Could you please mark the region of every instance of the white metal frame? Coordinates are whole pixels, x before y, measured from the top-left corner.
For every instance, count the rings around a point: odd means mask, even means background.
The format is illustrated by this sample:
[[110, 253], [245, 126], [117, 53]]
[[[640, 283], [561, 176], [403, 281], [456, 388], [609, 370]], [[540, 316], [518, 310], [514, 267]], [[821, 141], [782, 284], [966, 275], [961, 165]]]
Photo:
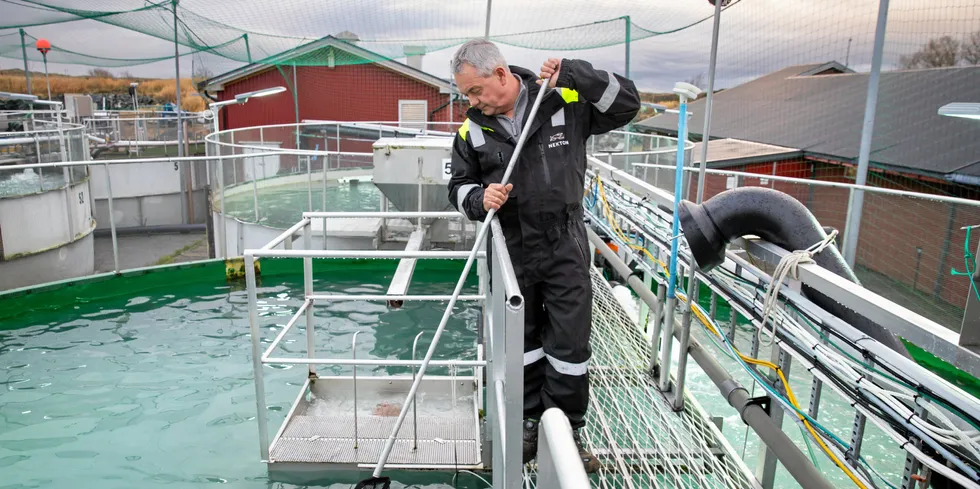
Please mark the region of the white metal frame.
[[[271, 450], [283, 429], [270, 442], [262, 367], [266, 364], [285, 364], [308, 365], [309, 378], [316, 378], [316, 365], [347, 365], [420, 366], [424, 361], [415, 360], [315, 358], [315, 328], [312, 311], [317, 302], [353, 300], [401, 301], [405, 300], [442, 301], [449, 299], [448, 295], [354, 295], [318, 294], [313, 290], [312, 263], [313, 258], [348, 258], [352, 257], [430, 259], [463, 259], [469, 256], [468, 252], [441, 251], [303, 250], [288, 249], [294, 234], [301, 232], [308, 249], [312, 236], [312, 219], [373, 217], [462, 219], [462, 213], [451, 212], [307, 212], [301, 220], [259, 249], [246, 249], [244, 255], [257, 410], [261, 458], [269, 464]], [[488, 359], [483, 360], [484, 350], [478, 347], [478, 360], [460, 360], [430, 361], [429, 365], [468, 368], [475, 370], [474, 381], [482, 388], [482, 371], [487, 368], [487, 381], [493, 396], [492, 402], [487, 403], [488, 426], [483, 438], [492, 448], [484, 451], [484, 467], [491, 463], [496, 473], [505, 475], [494, 478], [496, 488], [519, 487], [522, 480], [521, 437], [523, 410], [523, 303], [498, 221], [490, 223], [494, 230], [494, 239], [488, 242], [494, 259], [492, 283], [485, 274], [486, 251], [479, 252], [480, 294], [460, 295], [457, 300], [479, 301], [484, 307], [485, 348]], [[261, 349], [261, 332], [258, 319], [255, 262], [259, 257], [302, 258], [304, 263], [304, 301], [266, 349]], [[305, 315], [308, 358], [274, 357], [273, 353], [285, 337]]]

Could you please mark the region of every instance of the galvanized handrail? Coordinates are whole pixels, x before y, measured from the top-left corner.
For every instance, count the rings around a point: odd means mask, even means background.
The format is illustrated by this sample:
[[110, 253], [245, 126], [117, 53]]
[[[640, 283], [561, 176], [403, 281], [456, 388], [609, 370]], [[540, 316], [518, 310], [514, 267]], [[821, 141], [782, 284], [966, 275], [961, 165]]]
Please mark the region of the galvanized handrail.
[[[977, 200], [893, 189], [881, 187], [863, 186], [849, 183], [761, 174], [720, 169], [704, 169], [705, 173], [711, 175], [734, 176], [749, 178], [759, 178], [783, 182], [816, 186], [861, 190], [866, 192], [915, 198], [976, 207], [980, 207], [980, 201]], [[639, 167], [674, 170], [673, 166], [669, 165], [638, 163], [630, 163], [630, 165]], [[687, 172], [698, 172], [700, 168], [691, 166], [682, 169]]]
[[[823, 321], [823, 327], [834, 328], [837, 333], [861, 342], [872, 357], [909, 377], [914, 384], [921, 385], [976, 417], [980, 411], [980, 405], [956, 387], [940, 379], [913, 362], [885, 348], [866, 340], [864, 336], [838, 319], [822, 312], [784, 284], [783, 291], [797, 306], [818, 315]], [[871, 314], [887, 314], [891, 325], [903, 321], [920, 322], [928, 320], [907, 313], [904, 308], [862, 289], [858, 291], [848, 283], [844, 284], [829, 272], [815, 265], [800, 265], [800, 280], [856, 310], [867, 311]], [[815, 416], [819, 405], [820, 387], [825, 383], [842, 396], [847, 397], [834, 383], [829, 383], [825, 375], [814, 371], [812, 366], [795, 350], [787, 346], [791, 343], [780, 341], [777, 348], [779, 365], [788, 375], [792, 358], [800, 361], [814, 376], [811, 392], [810, 416]], [[851, 436], [851, 450], [847, 453], [837, 453], [838, 457], [856, 466], [864, 433], [865, 420], [870, 419], [892, 437], [901, 438], [899, 434], [884, 424], [861, 406], [857, 406]], [[754, 275], [764, 282], [769, 277], [734, 253], [729, 251], [725, 267], [738, 273]], [[651, 197], [656, 199], [662, 191], [643, 182], [633, 182], [626, 173], [615, 169], [613, 175], [622, 180], [628, 180], [637, 197]], [[721, 290], [712, 285], [712, 305], [716, 304], [718, 296], [730, 302], [734, 317], [738, 314], [751, 319], [756, 327], [761, 327], [750, 312], [743, 309]], [[752, 241], [748, 246], [753, 255], [766, 257], [767, 253], [777, 259], [786, 251], [774, 250], [771, 244]], [[779, 456], [767, 450], [763, 457], [765, 469], [762, 480], [764, 486], [771, 487], [775, 465], [773, 456]], [[643, 232], [658, 254], [667, 249], [666, 238], [650, 236]], [[628, 225], [638, 230], [638, 222], [628, 215], [620, 215], [621, 225]], [[621, 247], [627, 258], [641, 264], [643, 260], [631, 250]], [[608, 180], [605, 185], [618, 191], [631, 192]], [[971, 353], [955, 346], [954, 342], [950, 347], [957, 349], [960, 357]], [[796, 421], [796, 414], [785, 405], [780, 406]], [[698, 272], [697, 278], [704, 282], [711, 283], [706, 275]], [[669, 219], [669, 215], [659, 210], [648, 210]], [[648, 298], [654, 307], [663, 300]], [[679, 369], [675, 374], [681, 379], [686, 372]], [[912, 454], [915, 448], [908, 446], [910, 460], [914, 461]], [[756, 356], [758, 352], [753, 342], [753, 350], [750, 356]], [[672, 392], [676, 399], [684, 392]], [[658, 282], [663, 282], [658, 276], [650, 275]], [[634, 278], [630, 277], [631, 285], [636, 285]], [[714, 306], [709, 317], [714, 318]], [[603, 170], [614, 171], [603, 165]], [[777, 423], [781, 423], [774, 415], [773, 420]], [[689, 327], [689, 322], [685, 321], [684, 328]], [[654, 338], [658, 331], [655, 324]], [[655, 270], [646, 270], [653, 275]], [[923, 456], [919, 451], [915, 457]], [[690, 352], [695, 353], [692, 346]], [[688, 350], [682, 346], [682, 351]]]

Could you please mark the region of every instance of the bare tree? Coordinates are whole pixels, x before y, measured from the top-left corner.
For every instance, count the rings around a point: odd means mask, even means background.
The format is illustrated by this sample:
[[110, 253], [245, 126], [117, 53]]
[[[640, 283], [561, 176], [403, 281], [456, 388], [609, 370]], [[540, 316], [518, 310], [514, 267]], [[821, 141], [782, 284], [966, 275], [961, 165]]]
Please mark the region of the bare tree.
[[109, 70], [102, 68], [93, 68], [88, 71], [88, 76], [92, 77], [107, 78], [114, 78], [114, 76]]
[[693, 85], [704, 90], [705, 86], [705, 76], [706, 76], [704, 72], [700, 72], [695, 75], [685, 81], [685, 82]]
[[207, 67], [202, 65], [196, 66], [192, 75], [193, 79], [199, 79], [208, 80], [214, 76], [213, 72]]
[[968, 39], [964, 41], [961, 51], [961, 59], [968, 64], [975, 65], [980, 65], [980, 30], [971, 35]]
[[900, 64], [903, 68], [908, 69], [930, 68], [954, 66], [959, 62], [960, 56], [960, 42], [947, 35], [935, 39], [931, 39], [918, 51], [910, 55], [904, 55], [900, 57]]

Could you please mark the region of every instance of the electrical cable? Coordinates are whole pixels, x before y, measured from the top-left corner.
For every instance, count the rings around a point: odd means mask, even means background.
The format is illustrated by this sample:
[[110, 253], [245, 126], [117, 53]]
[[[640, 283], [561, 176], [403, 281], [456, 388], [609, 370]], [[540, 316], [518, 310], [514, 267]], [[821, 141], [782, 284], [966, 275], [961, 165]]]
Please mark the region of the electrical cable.
[[974, 277], [976, 272], [976, 259], [970, 250], [969, 242], [970, 242], [971, 231], [973, 228], [980, 227], [980, 225], [968, 226], [964, 228], [966, 231], [966, 235], [964, 241], [964, 263], [966, 271], [964, 272], [959, 272], [951, 268], [951, 274], [955, 276], [967, 276], [971, 282], [971, 287], [975, 294], [979, 303], [980, 301], [980, 289]]
[[[849, 354], [833, 341], [829, 341], [829, 336], [823, 334], [815, 328], [811, 321], [820, 323], [800, 309], [793, 306], [795, 311], [802, 317], [806, 317], [807, 326], [821, 338], [863, 370], [871, 374], [876, 378], [883, 379], [893, 386], [917, 393], [915, 397], [898, 391], [888, 391], [872, 383], [869, 376], [860, 373], [841, 359], [834, 357], [837, 353], [827, 349], [825, 345], [817, 343], [803, 330], [789, 332], [799, 339], [807, 338], [812, 340], [813, 365], [825, 373], [827, 377], [849, 394], [869, 412], [878, 415], [879, 411], [878, 406], [864, 400], [863, 391], [874, 397], [875, 403], [882, 403], [892, 409], [904, 409], [909, 412], [907, 426], [929, 432], [933, 441], [941, 441], [954, 447], [958, 445], [975, 454], [977, 450], [974, 441], [980, 434], [967, 434], [951, 423], [940, 410], [931, 406], [924, 406], [930, 413], [937, 412], [937, 418], [949, 427], [948, 429], [933, 425], [916, 416], [901, 400], [911, 400], [915, 405], [918, 396], [931, 401], [939, 400], [920, 387], [913, 388], [911, 384], [897, 379], [903, 375], [887, 365], [882, 365], [893, 377], [855, 358]], [[713, 332], [713, 336], [720, 336], [742, 362], [744, 368], [758, 381], [753, 370], [745, 363], [750, 363], [776, 370], [784, 384], [789, 388], [785, 378], [777, 366], [769, 362], [749, 358], [736, 351], [733, 346], [729, 344], [726, 337], [720, 335], [705, 316], [699, 305], [692, 305], [692, 309], [701, 324]], [[664, 269], [664, 263], [655, 258], [645, 249], [632, 244], [622, 231], [617, 221], [612, 214], [612, 206], [608, 201], [600, 178], [596, 176], [594, 180], [603, 204], [604, 216], [610, 223], [618, 238], [634, 249], [641, 249], [656, 264]], [[791, 402], [787, 403], [796, 411], [798, 416], [821, 446], [855, 483], [862, 485], [848, 470], [846, 470], [826, 447], [810, 425], [811, 423], [825, 433], [828, 437], [842, 446], [847, 447], [845, 443], [813, 420], [800, 409], [798, 403]], [[763, 325], [775, 311], [783, 312], [774, 307], [774, 298], [778, 298], [781, 281], [771, 284], [767, 291], [768, 303], [772, 304], [763, 319]], [[827, 239], [805, 251], [810, 256], [832, 243], [833, 235]], [[735, 277], [727, 270], [722, 269], [725, 275], [733, 278], [744, 285], [750, 285], [757, 290], [761, 289], [761, 285], [744, 279], [740, 277]], [[893, 419], [900, 416], [887, 416], [883, 414], [879, 417], [897, 429], [897, 432], [908, 432]], [[973, 427], [977, 429], [977, 424], [960, 410], [951, 408], [947, 403], [939, 402], [941, 406], [959, 414]], [[846, 386], [839, 380], [843, 378], [849, 378], [857, 387]], [[845, 338], [840, 338], [860, 352], [865, 350], [859, 346], [850, 342]], [[787, 260], [788, 265], [783, 267], [787, 273], [792, 271], [792, 263]], [[953, 461], [962, 468], [966, 468], [962, 461]], [[768, 385], [760, 381], [764, 388], [772, 393]], [[798, 324], [790, 320], [789, 323], [795, 328], [799, 328]], [[800, 257], [795, 260], [804, 260], [803, 253], [799, 253]], [[632, 202], [627, 202], [630, 206], [639, 207]], [[686, 298], [679, 293], [680, 298], [686, 302]], [[870, 468], [862, 456], [862, 462]], [[652, 223], [647, 215], [645, 221]], [[787, 396], [789, 397], [791, 389], [787, 389]], [[776, 318], [771, 318], [774, 325]], [[786, 274], [780, 274], [784, 279]], [[832, 327], [827, 330], [833, 332]], [[788, 401], [796, 400], [794, 397]], [[803, 333], [802, 338], [798, 333]], [[776, 394], [777, 399], [781, 398]], [[781, 319], [786, 319], [784, 315]]]
[[[835, 456], [816, 432], [810, 422], [801, 410], [789, 383], [782, 371], [777, 365], [761, 360], [748, 357], [742, 354], [728, 343], [728, 339], [717, 332], [700, 310], [692, 305], [691, 309], [700, 322], [715, 334], [722, 337], [723, 341], [742, 362], [749, 363], [770, 368], [776, 372], [783, 384], [789, 403], [797, 410], [797, 415], [807, 429], [832, 461], [861, 489], [868, 489], [866, 485], [859, 480], [848, 467]], [[625, 236], [612, 214], [612, 210], [607, 200], [600, 176], [596, 176], [596, 181], [606, 217], [621, 240], [632, 248], [641, 250], [653, 261], [666, 270], [666, 265], [660, 260], [656, 258], [645, 248], [632, 244]], [[682, 293], [678, 292], [677, 297], [686, 303], [688, 298]], [[768, 392], [772, 389], [760, 379], [757, 379]]]

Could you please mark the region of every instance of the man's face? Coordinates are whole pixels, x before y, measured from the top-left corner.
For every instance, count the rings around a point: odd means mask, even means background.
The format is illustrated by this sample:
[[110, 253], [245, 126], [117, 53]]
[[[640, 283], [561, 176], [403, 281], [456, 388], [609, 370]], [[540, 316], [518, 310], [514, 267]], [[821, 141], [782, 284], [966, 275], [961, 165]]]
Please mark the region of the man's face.
[[462, 94], [468, 97], [470, 105], [479, 110], [486, 116], [491, 116], [505, 113], [512, 108], [515, 102], [510, 91], [506, 90], [507, 82], [507, 77], [513, 77], [502, 67], [497, 67], [489, 77], [481, 77], [473, 65], [465, 64], [462, 70], [454, 76], [456, 84]]

